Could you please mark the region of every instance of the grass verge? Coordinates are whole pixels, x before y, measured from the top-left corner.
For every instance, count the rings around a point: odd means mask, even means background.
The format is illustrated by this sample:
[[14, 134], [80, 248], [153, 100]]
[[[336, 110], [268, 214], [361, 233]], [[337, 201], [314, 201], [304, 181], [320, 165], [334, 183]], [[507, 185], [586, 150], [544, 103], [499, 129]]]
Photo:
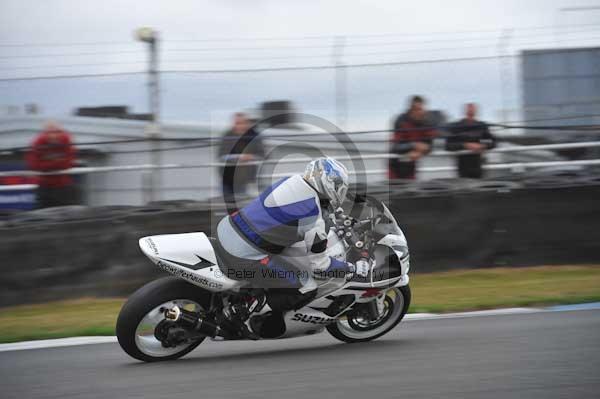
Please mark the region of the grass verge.
[[410, 312], [430, 312], [437, 313], [489, 309], [507, 307], [521, 307], [591, 302], [600, 301], [600, 266], [547, 266], [520, 268], [496, 268], [454, 271], [426, 274], [416, 274], [411, 276], [412, 302]]
[[[600, 266], [544, 266], [524, 268], [497, 268], [453, 271], [427, 274], [416, 274], [411, 276], [411, 285], [413, 296], [410, 312], [433, 312], [437, 313], [521, 306], [535, 306], [600, 301]], [[116, 318], [124, 299], [107, 299], [86, 298], [77, 300], [18, 306], [0, 309], [0, 342], [6, 343], [28, 340], [57, 338], [75, 336], [113, 335]]]
[[40, 304], [9, 307], [0, 309], [0, 342], [4, 343], [31, 340], [59, 338], [77, 336], [92, 336], [115, 335], [114, 329], [118, 313], [125, 299], [113, 299], [83, 298], [78, 300], [60, 301]]

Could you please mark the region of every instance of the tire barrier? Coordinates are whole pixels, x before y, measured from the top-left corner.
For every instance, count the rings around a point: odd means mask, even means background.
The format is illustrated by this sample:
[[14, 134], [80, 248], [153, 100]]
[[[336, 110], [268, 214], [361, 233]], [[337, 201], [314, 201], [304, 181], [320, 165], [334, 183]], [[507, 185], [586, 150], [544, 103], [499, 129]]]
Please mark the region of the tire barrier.
[[[93, 219], [64, 218], [60, 223], [57, 219], [35, 217], [36, 222], [0, 227], [0, 253], [4, 262], [0, 282], [3, 288], [0, 292], [0, 306], [29, 302], [33, 302], [90, 296], [123, 296], [162, 273], [139, 252], [138, 238], [151, 235], [210, 230], [212, 214], [210, 210], [167, 210], [155, 207], [146, 207], [133, 210], [125, 208], [103, 209], [112, 213], [113, 218]], [[55, 210], [46, 212], [52, 216], [60, 212]]]
[[165, 208], [171, 210], [189, 209], [193, 209], [208, 205], [208, 203], [203, 201], [189, 200], [166, 200], [164, 201], [155, 201], [148, 203], [148, 207], [154, 207]]
[[560, 187], [535, 187], [514, 191], [510, 195], [496, 196], [491, 200], [491, 209], [494, 213], [492, 232], [496, 239], [492, 246], [494, 250], [494, 265], [527, 265], [585, 263], [597, 263], [600, 259], [596, 244], [600, 238], [600, 207], [595, 199], [600, 198], [600, 186], [562, 186]]
[[579, 167], [563, 167], [556, 169], [548, 169], [534, 170], [527, 173], [527, 177], [537, 177], [556, 178], [560, 178], [579, 179], [585, 177], [589, 177], [594, 175], [591, 168]]
[[[588, 183], [579, 185], [567, 184], [565, 177], [554, 177], [548, 187], [546, 178], [530, 176], [522, 182], [512, 182], [507, 180], [404, 182], [368, 186], [368, 193], [384, 199], [406, 234], [411, 252], [411, 271], [415, 273], [464, 268], [589, 263], [600, 263], [598, 244], [600, 240], [600, 177], [580, 177]], [[150, 235], [203, 231], [213, 236], [216, 224], [227, 212], [226, 206], [214, 202], [170, 201], [151, 204], [144, 207], [65, 207], [27, 212], [11, 216], [8, 222], [0, 226], [0, 254], [5, 261], [0, 279], [0, 306], [13, 304], [89, 296], [123, 296], [162, 273], [147, 260], [138, 249], [138, 238]]]
[[501, 193], [505, 193], [522, 188], [524, 186], [519, 183], [511, 181], [481, 180], [473, 180], [464, 183], [464, 190], [472, 192], [484, 192]]
[[600, 185], [600, 176], [589, 176], [587, 177], [583, 177], [577, 181], [582, 185]]
[[548, 177], [538, 177], [528, 178], [522, 181], [523, 187], [530, 188], [551, 189], [565, 187], [574, 187], [580, 185], [579, 180], [580, 179], [563, 176], [565, 177], [554, 176]]
[[12, 226], [35, 225], [53, 223], [60, 223], [72, 221], [114, 219], [135, 211], [138, 207], [130, 206], [108, 206], [98, 207], [76, 206], [64, 206], [62, 207], [55, 207], [31, 211], [30, 212], [12, 213], [7, 219], [5, 225]]
[[563, 179], [547, 179], [528, 179], [527, 184], [508, 181], [465, 181], [463, 188], [448, 194], [410, 197], [394, 195], [390, 197], [389, 206], [408, 237], [414, 273], [460, 268], [580, 263], [600, 263], [600, 253], [597, 249], [600, 238], [600, 205], [597, 200], [600, 196], [600, 178], [587, 178], [588, 185], [576, 185]]
[[423, 197], [446, 196], [451, 194], [458, 189], [448, 182], [441, 180], [430, 180], [428, 181], [418, 181], [411, 185], [407, 186], [402, 190], [406, 196], [407, 195], [417, 197]]
[[64, 206], [33, 210], [33, 211], [19, 213], [12, 216], [8, 221], [10, 225], [15, 225], [34, 224], [60, 222], [68, 218], [74, 218], [89, 209], [87, 206], [74, 205], [72, 206]]
[[138, 207], [132, 206], [126, 206], [105, 206], [90, 208], [95, 211], [94, 215], [95, 215], [99, 218], [104, 219], [108, 218], [109, 219], [117, 219], [126, 215], [134, 211]]

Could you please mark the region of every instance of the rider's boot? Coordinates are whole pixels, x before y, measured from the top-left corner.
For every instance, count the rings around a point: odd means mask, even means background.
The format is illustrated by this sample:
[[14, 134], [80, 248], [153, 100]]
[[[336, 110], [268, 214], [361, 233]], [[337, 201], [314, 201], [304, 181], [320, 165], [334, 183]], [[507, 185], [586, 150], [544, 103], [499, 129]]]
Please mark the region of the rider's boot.
[[287, 311], [300, 309], [312, 301], [317, 296], [317, 289], [303, 293], [300, 290], [291, 288], [272, 288], [267, 291], [267, 302], [272, 311], [261, 315], [252, 316], [250, 319], [250, 325], [253, 332], [264, 338], [275, 338], [285, 333], [285, 323], [283, 317]]
[[285, 333], [285, 323], [283, 317], [283, 313], [278, 311], [271, 311], [264, 314], [252, 316], [249, 321], [250, 326], [253, 332], [262, 338], [277, 338]]
[[252, 313], [261, 309], [266, 301], [264, 294], [261, 294], [256, 297], [249, 297], [247, 301], [230, 305], [223, 313], [229, 322], [233, 325], [234, 329], [240, 332], [241, 338], [245, 338], [255, 340], [260, 339], [259, 335], [252, 331], [248, 326], [247, 322]]

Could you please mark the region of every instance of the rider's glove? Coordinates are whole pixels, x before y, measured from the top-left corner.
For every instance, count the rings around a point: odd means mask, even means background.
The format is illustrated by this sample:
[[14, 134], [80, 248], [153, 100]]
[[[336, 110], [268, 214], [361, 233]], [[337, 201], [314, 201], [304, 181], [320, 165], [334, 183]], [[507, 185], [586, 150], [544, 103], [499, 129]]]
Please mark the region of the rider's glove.
[[356, 267], [353, 263], [347, 262], [348, 271], [346, 275], [346, 280], [348, 281], [352, 280], [354, 276], [356, 271]]
[[371, 266], [370, 262], [367, 259], [363, 258], [357, 261], [355, 265], [356, 270], [356, 274], [364, 278], [368, 276]]

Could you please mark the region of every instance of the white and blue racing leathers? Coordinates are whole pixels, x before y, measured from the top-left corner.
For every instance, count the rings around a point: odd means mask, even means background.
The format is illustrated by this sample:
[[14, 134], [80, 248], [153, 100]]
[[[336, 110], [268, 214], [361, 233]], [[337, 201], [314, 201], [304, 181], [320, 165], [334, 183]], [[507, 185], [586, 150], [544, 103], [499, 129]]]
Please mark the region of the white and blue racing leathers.
[[[323, 216], [322, 203], [317, 192], [298, 174], [279, 181], [264, 191], [260, 196], [238, 211], [224, 218], [218, 225], [217, 233], [220, 244], [228, 253], [238, 258], [260, 261], [271, 255], [277, 255], [291, 246], [300, 247], [301, 256], [294, 257], [294, 265], [306, 272], [307, 278], [299, 282], [300, 292], [307, 292], [316, 288], [316, 282], [311, 278], [315, 275], [331, 275], [331, 271], [349, 272], [349, 265], [327, 255], [327, 227]], [[267, 262], [264, 267], [278, 267], [272, 262]], [[304, 242], [304, 245], [294, 245]]]

